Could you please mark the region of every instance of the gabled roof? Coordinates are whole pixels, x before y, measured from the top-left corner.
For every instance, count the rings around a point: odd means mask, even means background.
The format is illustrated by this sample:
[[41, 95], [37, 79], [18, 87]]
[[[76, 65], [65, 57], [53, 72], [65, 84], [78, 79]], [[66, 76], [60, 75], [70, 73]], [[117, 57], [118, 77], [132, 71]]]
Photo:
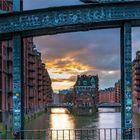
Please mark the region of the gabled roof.
[[77, 80], [74, 86], [92, 86], [97, 84], [98, 82], [98, 75], [88, 75], [90, 76], [85, 75], [81, 75], [79, 76], [78, 74], [77, 79]]

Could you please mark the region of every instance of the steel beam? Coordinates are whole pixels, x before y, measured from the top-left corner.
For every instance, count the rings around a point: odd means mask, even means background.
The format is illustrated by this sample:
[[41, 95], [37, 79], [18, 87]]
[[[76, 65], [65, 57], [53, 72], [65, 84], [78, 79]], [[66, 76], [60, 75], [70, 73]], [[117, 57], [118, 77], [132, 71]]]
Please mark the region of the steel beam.
[[124, 23], [124, 24], [121, 28], [121, 36], [120, 34], [121, 40], [121, 59], [121, 106], [122, 104], [121, 113], [122, 117], [121, 121], [122, 127], [122, 135], [123, 139], [132, 139], [132, 64], [131, 49], [131, 24], [129, 23]]
[[61, 33], [68, 32], [72, 32], [95, 29], [104, 28], [120, 27], [124, 21], [130, 21], [132, 26], [135, 26], [140, 25], [140, 1], [134, 2], [136, 1], [132, 2], [110, 3], [91, 4], [83, 5], [71, 6], [57, 7], [42, 9], [19, 12], [3, 14], [0, 15], [0, 39], [3, 36], [7, 37], [12, 36], [12, 34], [20, 32], [24, 37], [27, 36], [32, 36], [43, 35]]
[[[24, 64], [23, 57], [23, 40], [20, 34], [18, 33], [13, 35], [13, 126], [13, 130], [12, 130], [15, 135], [15, 138], [18, 139], [24, 139], [23, 131], [24, 129], [24, 93], [23, 88], [24, 90], [23, 77], [23, 62]], [[13, 0], [13, 10], [16, 11], [21, 11], [22, 9], [22, 0]]]

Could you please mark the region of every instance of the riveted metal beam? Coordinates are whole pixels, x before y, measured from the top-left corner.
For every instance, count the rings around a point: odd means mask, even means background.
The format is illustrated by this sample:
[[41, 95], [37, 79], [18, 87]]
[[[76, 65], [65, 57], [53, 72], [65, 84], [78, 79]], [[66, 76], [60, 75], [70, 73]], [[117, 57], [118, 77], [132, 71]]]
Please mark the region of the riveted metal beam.
[[73, 32], [87, 30], [104, 28], [108, 28], [121, 27], [124, 21], [130, 21], [132, 26], [136, 26], [140, 25], [140, 3], [139, 1], [135, 2], [136, 1], [132, 2], [111, 3], [97, 4], [93, 4], [83, 5], [71, 6], [57, 7], [42, 9], [19, 12], [3, 14], [0, 15], [0, 38], [4, 39], [4, 38], [12, 36], [12, 34], [20, 32], [23, 37], [32, 36], [44, 35], [61, 33], [68, 32]]
[[122, 130], [122, 135], [123, 139], [132, 139], [132, 123], [133, 125], [132, 116], [132, 82], [132, 50], [131, 43], [132, 45], [131, 38], [131, 24], [129, 23], [124, 23], [124, 24], [121, 28], [121, 35], [120, 33], [121, 41], [121, 60], [121, 103], [122, 107], [121, 110], [122, 116], [121, 114], [122, 120], [121, 118]]

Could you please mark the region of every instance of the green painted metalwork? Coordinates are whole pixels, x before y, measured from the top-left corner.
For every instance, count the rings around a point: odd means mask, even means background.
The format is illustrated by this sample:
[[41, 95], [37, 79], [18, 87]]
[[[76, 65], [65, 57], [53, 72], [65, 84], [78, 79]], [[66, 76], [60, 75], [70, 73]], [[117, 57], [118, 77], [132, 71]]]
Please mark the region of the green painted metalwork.
[[[23, 83], [23, 62], [22, 64], [23, 59], [22, 56], [23, 52], [22, 53], [23, 46], [22, 48], [23, 44], [22, 37], [21, 38], [20, 34], [14, 34], [13, 37], [13, 125], [12, 130], [15, 134], [16, 132], [16, 138], [18, 139], [20, 134], [21, 139], [22, 138], [24, 138], [23, 135], [23, 133], [19, 133], [23, 131], [24, 129], [24, 100]], [[13, 10], [16, 11], [20, 11], [21, 9], [20, 0], [13, 0]]]
[[13, 39], [13, 131], [20, 131], [21, 127], [21, 48], [20, 50], [21, 46], [21, 37], [17, 35], [17, 36], [15, 35]]
[[[122, 128], [127, 129], [123, 131], [123, 137], [130, 135], [129, 137], [133, 137], [132, 136], [131, 132], [132, 133], [130, 128], [132, 128], [132, 95], [132, 60], [131, 55], [132, 51], [131, 44], [131, 24], [129, 23], [124, 23], [124, 24], [121, 29], [121, 95], [122, 103], [121, 101], [122, 109]], [[128, 131], [129, 129], [129, 133]]]
[[[4, 14], [0, 14], [0, 40], [12, 37], [14, 34], [21, 33], [16, 36], [17, 42], [15, 40], [15, 46], [13, 60], [15, 61], [14, 63], [13, 82], [15, 83], [13, 87], [14, 89], [14, 94], [13, 98], [15, 98], [14, 107], [15, 119], [21, 116], [19, 114], [21, 110], [15, 106], [16, 104], [21, 105], [21, 98], [18, 98], [18, 95], [21, 96], [21, 95], [17, 93], [21, 93], [21, 65], [17, 66], [20, 64], [21, 56], [19, 51], [22, 51], [17, 47], [21, 48], [21, 42], [20, 37], [31, 36], [44, 35], [60, 33], [69, 32], [82, 31], [86, 30], [106, 28], [121, 27], [121, 79], [122, 101], [122, 121], [123, 135], [125, 138], [126, 132], [131, 138], [131, 131], [127, 131], [132, 128], [132, 75], [131, 52], [131, 26], [140, 26], [140, 1], [131, 1], [133, 2], [104, 3], [84, 5], [57, 7], [42, 9], [20, 12]], [[20, 130], [21, 124], [16, 123], [15, 128], [19, 128]], [[15, 63], [17, 60], [17, 64]]]
[[0, 38], [6, 34], [10, 33], [8, 36], [12, 35], [11, 33], [20, 32], [22, 36], [32, 36], [48, 34], [52, 34], [68, 32], [84, 30], [88, 30], [100, 28], [105, 28], [120, 27], [124, 21], [128, 21], [128, 19], [131, 23], [133, 27], [134, 26], [140, 25], [140, 1], [136, 1], [138, 2], [115, 3], [96, 4], [82, 5], [72, 6], [58, 7], [50, 8], [35, 10], [21, 12], [5, 14], [1, 14], [0, 17]]

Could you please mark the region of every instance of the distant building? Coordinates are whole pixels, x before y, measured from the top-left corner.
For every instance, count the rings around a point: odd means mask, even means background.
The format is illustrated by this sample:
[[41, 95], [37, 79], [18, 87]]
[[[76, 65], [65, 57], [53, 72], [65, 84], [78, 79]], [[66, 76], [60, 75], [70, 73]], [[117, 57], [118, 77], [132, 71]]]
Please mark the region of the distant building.
[[72, 88], [70, 89], [59, 90], [59, 94], [69, 94], [73, 92], [73, 89]]
[[114, 103], [115, 101], [115, 88], [111, 87], [112, 88], [109, 88], [102, 90], [99, 91], [99, 103]]
[[84, 75], [78, 75], [77, 78], [77, 80], [74, 86], [75, 97], [74, 102], [75, 106], [93, 106], [98, 103], [99, 98], [98, 91], [98, 75], [94, 76], [96, 75], [88, 75], [90, 76]]
[[119, 81], [115, 83], [115, 103], [121, 103], [121, 86], [120, 79]]
[[99, 103], [120, 103], [121, 101], [121, 93], [120, 80], [117, 82], [116, 82], [114, 87], [103, 89], [105, 90], [100, 90], [99, 93]]
[[60, 103], [59, 98], [59, 94], [58, 93], [54, 93], [52, 94], [53, 98], [53, 104], [59, 104]]
[[40, 111], [43, 110], [46, 104], [51, 102], [53, 101], [52, 96], [53, 90], [52, 92], [51, 80], [47, 70], [44, 63], [42, 63], [41, 54], [42, 53], [38, 52], [34, 44], [33, 43], [33, 38], [26, 38], [24, 41], [24, 63], [24, 95], [25, 114], [30, 115]]
[[140, 51], [137, 51], [136, 53], [136, 57], [133, 62], [132, 76], [133, 80], [132, 78], [132, 83], [133, 97], [133, 111], [137, 113], [140, 113]]
[[[60, 90], [59, 91], [59, 99], [60, 103], [65, 103], [72, 100], [71, 97], [72, 99], [74, 94], [73, 93], [73, 89], [71, 87], [70, 89]], [[69, 100], [67, 99], [70, 98]]]

